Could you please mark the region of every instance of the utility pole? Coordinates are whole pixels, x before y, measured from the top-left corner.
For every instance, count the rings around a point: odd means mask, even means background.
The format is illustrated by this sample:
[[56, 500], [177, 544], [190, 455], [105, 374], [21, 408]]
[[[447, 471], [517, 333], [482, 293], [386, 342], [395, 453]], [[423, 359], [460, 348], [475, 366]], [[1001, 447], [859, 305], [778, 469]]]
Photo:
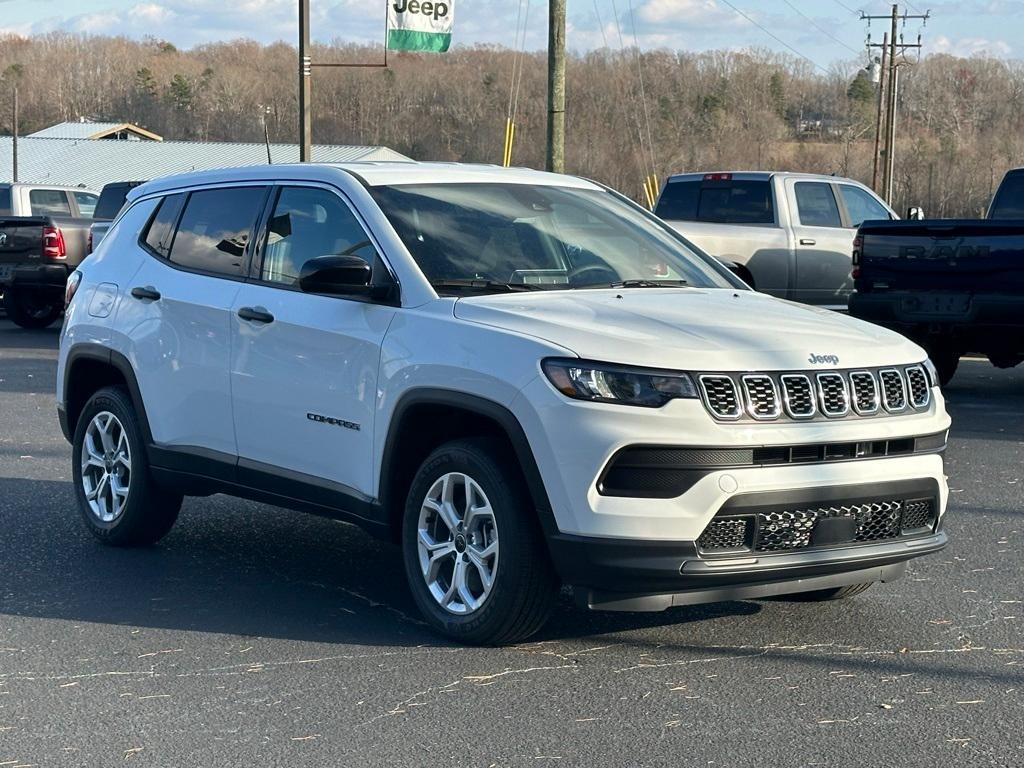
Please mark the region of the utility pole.
[[16, 83], [13, 87], [12, 132], [12, 182], [18, 182], [18, 143], [19, 121], [18, 88]]
[[888, 58], [888, 33], [883, 37], [882, 52], [879, 71], [880, 75], [878, 90], [877, 108], [873, 157], [872, 189], [877, 193], [879, 191], [880, 149], [881, 144], [886, 87], [887, 80], [886, 75], [886, 65]]
[[566, 0], [549, 0], [548, 78], [548, 126], [546, 167], [548, 171], [562, 174], [565, 170], [564, 154], [565, 136], [565, 50]]
[[298, 104], [300, 148], [300, 162], [310, 162], [312, 141], [311, 130], [311, 59], [309, 54], [310, 42], [310, 0], [299, 0], [299, 81]]
[[[884, 16], [861, 14], [861, 19], [867, 21], [870, 27], [871, 20], [886, 20], [891, 22], [891, 31], [882, 44], [873, 44], [868, 37], [868, 48], [869, 52], [874, 48], [881, 48], [884, 56], [888, 53], [888, 87], [886, 112], [884, 125], [885, 145], [884, 155], [885, 161], [882, 171], [881, 196], [891, 207], [894, 197], [895, 160], [899, 67], [908, 63], [904, 60], [897, 60], [897, 52], [902, 59], [908, 50], [915, 49], [919, 51], [922, 47], [920, 34], [916, 43], [904, 43], [902, 34], [898, 34], [898, 25], [901, 18], [904, 26], [908, 20], [919, 20], [926, 24], [930, 17], [930, 13], [910, 15], [905, 12], [901, 15], [898, 4], [893, 4], [891, 14]], [[877, 183], [877, 161], [875, 167], [875, 183]], [[885, 68], [883, 63], [883, 77]]]

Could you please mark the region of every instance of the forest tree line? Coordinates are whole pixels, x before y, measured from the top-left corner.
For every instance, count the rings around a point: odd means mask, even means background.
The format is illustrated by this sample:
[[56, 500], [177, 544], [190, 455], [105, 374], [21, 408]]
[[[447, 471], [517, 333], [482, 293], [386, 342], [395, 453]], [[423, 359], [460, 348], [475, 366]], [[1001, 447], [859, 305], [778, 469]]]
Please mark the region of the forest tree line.
[[[855, 62], [835, 66], [827, 77], [799, 59], [763, 50], [703, 52], [605, 50], [569, 56], [566, 169], [599, 180], [640, 199], [644, 176], [686, 171], [769, 169], [837, 174], [871, 183], [876, 91]], [[265, 119], [272, 142], [294, 142], [297, 118], [296, 49], [281, 43], [268, 45], [242, 40], [180, 50], [162, 40], [58, 34], [0, 38], [0, 133], [11, 132], [11, 85], [19, 84], [21, 134], [78, 117], [135, 123], [171, 139], [262, 142]], [[444, 55], [391, 54], [388, 69], [316, 69], [313, 82], [314, 143], [384, 145], [420, 160], [500, 162], [516, 52], [503, 47], [459, 47]], [[984, 210], [1005, 169], [1024, 163], [1024, 61], [932, 55], [902, 70], [895, 208], [923, 205], [929, 216], [977, 216]], [[546, 117], [546, 56], [536, 52], [523, 56], [512, 164], [543, 167]], [[339, 43], [314, 47], [314, 62], [380, 61], [382, 49]]]

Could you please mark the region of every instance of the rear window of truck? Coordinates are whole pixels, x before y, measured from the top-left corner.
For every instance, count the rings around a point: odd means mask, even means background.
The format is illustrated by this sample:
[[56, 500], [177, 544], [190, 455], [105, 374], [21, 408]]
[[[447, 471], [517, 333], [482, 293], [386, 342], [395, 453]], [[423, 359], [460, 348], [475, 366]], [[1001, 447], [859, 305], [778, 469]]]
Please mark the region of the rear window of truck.
[[1000, 186], [993, 201], [988, 217], [990, 219], [1024, 219], [1024, 173], [1018, 172], [1012, 172], [1007, 174]]
[[738, 224], [773, 224], [775, 220], [770, 181], [730, 180], [693, 180], [667, 183], [654, 212], [662, 219], [669, 220]]
[[9, 186], [0, 186], [0, 215], [11, 215], [11, 191]]

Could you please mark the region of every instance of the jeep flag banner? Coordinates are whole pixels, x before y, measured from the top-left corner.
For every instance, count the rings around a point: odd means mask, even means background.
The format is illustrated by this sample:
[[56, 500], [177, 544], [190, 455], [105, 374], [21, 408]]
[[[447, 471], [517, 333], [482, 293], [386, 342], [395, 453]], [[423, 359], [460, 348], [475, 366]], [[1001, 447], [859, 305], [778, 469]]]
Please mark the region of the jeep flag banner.
[[387, 47], [392, 50], [444, 52], [448, 50], [451, 42], [454, 11], [454, 0], [388, 0], [388, 24]]

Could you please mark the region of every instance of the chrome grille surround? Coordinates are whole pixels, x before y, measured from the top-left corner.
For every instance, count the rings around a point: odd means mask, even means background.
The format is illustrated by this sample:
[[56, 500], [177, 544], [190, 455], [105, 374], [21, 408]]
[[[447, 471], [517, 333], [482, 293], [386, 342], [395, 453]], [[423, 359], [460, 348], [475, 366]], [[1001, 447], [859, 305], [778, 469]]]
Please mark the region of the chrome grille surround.
[[756, 420], [775, 420], [781, 413], [781, 407], [779, 393], [774, 380], [770, 376], [762, 374], [742, 375], [741, 379], [747, 413]]
[[872, 415], [878, 412], [880, 405], [880, 398], [878, 385], [874, 376], [869, 370], [859, 370], [850, 372], [850, 378], [852, 394], [851, 398], [853, 407], [858, 415]]
[[786, 413], [793, 419], [806, 419], [813, 418], [817, 411], [817, 403], [814, 388], [808, 376], [804, 374], [782, 374], [780, 378], [782, 389], [782, 398]]
[[916, 408], [926, 408], [930, 403], [931, 390], [928, 381], [927, 375], [921, 365], [916, 365], [905, 368], [909, 392], [909, 401], [912, 406]]
[[699, 378], [701, 394], [706, 406], [716, 418], [724, 420], [738, 420], [743, 413], [736, 385], [731, 376], [723, 375], [701, 375]]
[[825, 415], [831, 418], [838, 418], [847, 415], [850, 411], [850, 397], [846, 377], [840, 372], [817, 372], [816, 379], [821, 411]]
[[879, 378], [881, 386], [882, 403], [888, 413], [897, 413], [907, 409], [907, 400], [906, 389], [903, 377], [899, 370], [895, 368], [889, 368], [879, 371]]

